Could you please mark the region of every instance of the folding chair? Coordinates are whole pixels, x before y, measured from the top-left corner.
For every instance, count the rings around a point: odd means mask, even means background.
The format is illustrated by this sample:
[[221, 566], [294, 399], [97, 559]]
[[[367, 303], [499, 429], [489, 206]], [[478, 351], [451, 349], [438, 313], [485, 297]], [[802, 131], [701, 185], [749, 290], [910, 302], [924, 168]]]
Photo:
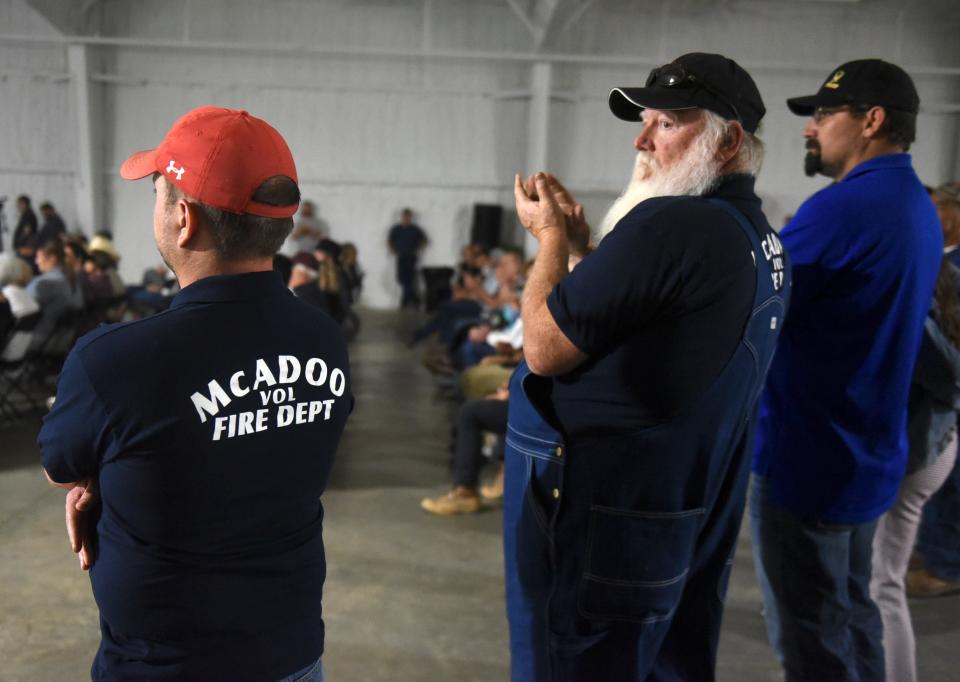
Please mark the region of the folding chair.
[[68, 309], [61, 314], [55, 325], [41, 342], [34, 347], [35, 351], [28, 356], [27, 361], [29, 365], [29, 378], [36, 383], [43, 384], [45, 380], [58, 374], [67, 355], [81, 333], [86, 313], [85, 309]]
[[0, 353], [0, 416], [5, 416], [15, 420], [22, 416], [16, 405], [17, 395], [31, 406], [35, 404], [28, 392], [23, 388], [23, 382], [29, 366], [30, 348], [36, 326], [42, 314], [38, 312], [21, 317], [17, 320], [7, 337]]

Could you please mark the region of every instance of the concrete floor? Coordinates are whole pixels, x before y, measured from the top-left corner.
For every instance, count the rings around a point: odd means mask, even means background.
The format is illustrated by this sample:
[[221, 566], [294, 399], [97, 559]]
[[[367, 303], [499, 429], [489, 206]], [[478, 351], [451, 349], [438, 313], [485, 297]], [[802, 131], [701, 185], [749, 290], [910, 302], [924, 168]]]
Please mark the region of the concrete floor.
[[[442, 492], [448, 479], [447, 448], [454, 403], [439, 396], [434, 382], [419, 364], [418, 355], [400, 342], [419, 319], [413, 314], [363, 312], [363, 328], [351, 351], [357, 405], [348, 427], [325, 499], [327, 512], [325, 533], [329, 568], [324, 604], [327, 627], [326, 672], [330, 682], [498, 681], [508, 679], [506, 622], [504, 614], [499, 511], [493, 510], [467, 517], [435, 518], [419, 509], [420, 498]], [[89, 665], [99, 639], [97, 615], [87, 579], [70, 552], [63, 529], [62, 493], [44, 483], [34, 443], [39, 416], [0, 431], [0, 681], [64, 681], [89, 679]], [[739, 682], [778, 680], [782, 678], [765, 639], [747, 534], [743, 532], [727, 601], [718, 665], [718, 679]], [[960, 681], [960, 596], [912, 603], [918, 639], [920, 679], [938, 682]]]

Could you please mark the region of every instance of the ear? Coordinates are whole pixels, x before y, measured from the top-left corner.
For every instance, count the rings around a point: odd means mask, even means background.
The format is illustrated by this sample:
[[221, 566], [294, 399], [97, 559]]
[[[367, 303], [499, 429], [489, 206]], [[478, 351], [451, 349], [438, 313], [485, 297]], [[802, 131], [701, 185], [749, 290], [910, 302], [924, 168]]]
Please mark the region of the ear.
[[721, 167], [726, 166], [738, 153], [744, 141], [745, 132], [741, 124], [737, 121], [729, 122], [721, 139], [715, 158], [721, 163]]
[[877, 136], [885, 123], [887, 116], [886, 110], [880, 106], [873, 106], [865, 114], [863, 120], [863, 126], [862, 133], [865, 138], [871, 139]]
[[178, 231], [177, 242], [178, 248], [185, 248], [189, 246], [196, 246], [199, 239], [200, 228], [202, 223], [201, 211], [197, 205], [187, 201], [182, 197], [176, 202], [175, 211]]

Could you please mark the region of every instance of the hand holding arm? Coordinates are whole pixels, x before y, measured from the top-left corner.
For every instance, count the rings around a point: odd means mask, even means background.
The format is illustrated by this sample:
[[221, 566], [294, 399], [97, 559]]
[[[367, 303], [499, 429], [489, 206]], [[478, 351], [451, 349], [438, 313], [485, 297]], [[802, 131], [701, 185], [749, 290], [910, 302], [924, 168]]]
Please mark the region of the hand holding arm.
[[65, 524], [72, 551], [78, 555], [82, 570], [89, 570], [96, 558], [96, 520], [99, 510], [99, 491], [97, 478], [93, 477], [74, 482], [60, 483], [55, 481], [45, 472], [49, 484], [68, 490], [65, 500]]

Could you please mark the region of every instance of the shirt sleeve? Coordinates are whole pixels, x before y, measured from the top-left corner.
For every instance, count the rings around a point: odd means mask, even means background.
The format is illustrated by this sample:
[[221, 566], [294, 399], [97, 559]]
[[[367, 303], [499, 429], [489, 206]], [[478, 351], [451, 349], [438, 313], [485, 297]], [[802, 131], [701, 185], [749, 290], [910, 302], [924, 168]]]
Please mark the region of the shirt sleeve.
[[832, 273], [837, 272], [849, 257], [849, 253], [844, 253], [843, 240], [839, 230], [838, 218], [840, 214], [839, 208], [825, 194], [833, 188], [828, 188], [810, 199], [799, 208], [795, 216], [784, 228], [779, 235], [790, 260], [792, 268], [792, 284], [790, 296], [791, 311], [803, 309], [827, 287]]
[[45, 418], [37, 441], [41, 451], [43, 466], [53, 480], [59, 483], [74, 482], [97, 474], [104, 458], [110, 456], [114, 441], [105, 409], [93, 386], [78, 354], [73, 351], [68, 357], [60, 374], [55, 403], [51, 412]]
[[588, 256], [554, 288], [547, 300], [547, 305], [558, 327], [577, 348], [589, 356], [596, 356], [611, 348], [641, 325], [648, 323], [665, 308], [677, 293], [682, 277], [676, 262], [674, 241], [677, 233], [669, 225], [645, 222], [640, 214], [623, 219], [615, 230], [605, 237], [596, 250]]
[[925, 322], [924, 332], [917, 357], [912, 381], [921, 386], [943, 403], [951, 406], [956, 410], [960, 405], [960, 352], [943, 333], [935, 321], [928, 316]]

